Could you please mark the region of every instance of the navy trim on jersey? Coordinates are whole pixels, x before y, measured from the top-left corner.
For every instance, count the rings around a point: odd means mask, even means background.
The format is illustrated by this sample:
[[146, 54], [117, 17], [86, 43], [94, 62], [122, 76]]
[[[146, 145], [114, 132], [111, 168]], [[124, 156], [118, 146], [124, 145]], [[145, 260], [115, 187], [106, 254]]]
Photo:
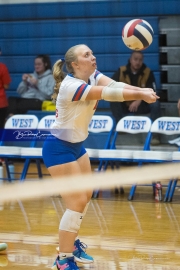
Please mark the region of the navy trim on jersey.
[[102, 73], [96, 70], [95, 74], [94, 75], [95, 80], [96, 78], [99, 74], [100, 74]]
[[85, 90], [88, 86], [88, 84], [81, 84], [77, 89], [72, 99], [72, 101], [76, 101], [80, 100]]

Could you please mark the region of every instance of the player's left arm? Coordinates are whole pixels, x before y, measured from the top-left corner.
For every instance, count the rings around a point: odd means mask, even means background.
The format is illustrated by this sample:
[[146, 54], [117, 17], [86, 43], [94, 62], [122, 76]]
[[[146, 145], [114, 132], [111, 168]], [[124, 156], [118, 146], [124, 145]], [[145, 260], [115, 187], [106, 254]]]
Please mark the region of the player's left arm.
[[[137, 100], [141, 100], [141, 99], [146, 101], [148, 100], [146, 96], [147, 95], [148, 96], [149, 91], [154, 93], [154, 99], [158, 98], [153, 91], [153, 89], [147, 89], [147, 93], [143, 93], [143, 88], [141, 88], [133, 86], [120, 82], [116, 82], [110, 78], [104, 75], [100, 77], [98, 81], [97, 86], [92, 86], [89, 92], [86, 97], [86, 100], [98, 100], [103, 99], [107, 101], [122, 101]], [[145, 97], [142, 96], [145, 95]]]
[[107, 76], [103, 75], [99, 80], [97, 85], [100, 86], [106, 86], [112, 82], [113, 81], [115, 80], [113, 80]]

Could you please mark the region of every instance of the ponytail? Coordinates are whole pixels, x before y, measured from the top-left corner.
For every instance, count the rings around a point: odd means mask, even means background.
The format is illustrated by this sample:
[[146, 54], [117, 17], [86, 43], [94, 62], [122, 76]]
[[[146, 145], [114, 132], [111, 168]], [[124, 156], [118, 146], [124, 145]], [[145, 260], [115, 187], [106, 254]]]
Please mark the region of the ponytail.
[[64, 59], [59, 59], [61, 60], [56, 61], [53, 67], [53, 76], [55, 80], [54, 92], [52, 96], [51, 97], [53, 102], [56, 103], [57, 96], [59, 92], [60, 85], [62, 81], [64, 78], [64, 73], [62, 69], [64, 63]]
[[73, 74], [74, 72], [72, 65], [72, 61], [73, 62], [77, 61], [77, 58], [76, 49], [85, 44], [80, 44], [72, 47], [67, 51], [65, 55], [65, 59], [61, 59], [56, 62], [53, 67], [53, 75], [56, 82], [55, 85], [54, 89], [54, 93], [51, 98], [53, 102], [56, 103], [57, 96], [59, 92], [59, 90], [61, 83], [65, 76], [64, 77], [64, 73], [62, 69], [64, 62], [66, 63], [66, 68], [69, 73]]

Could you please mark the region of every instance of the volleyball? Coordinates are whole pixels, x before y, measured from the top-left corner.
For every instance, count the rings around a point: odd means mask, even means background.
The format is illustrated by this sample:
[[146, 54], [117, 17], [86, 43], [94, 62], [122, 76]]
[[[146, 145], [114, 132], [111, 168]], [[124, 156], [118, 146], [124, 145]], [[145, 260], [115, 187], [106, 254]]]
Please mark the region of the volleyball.
[[143, 50], [149, 47], [153, 40], [153, 36], [154, 32], [152, 26], [146, 21], [142, 19], [132, 19], [134, 20], [130, 20], [124, 27], [122, 31], [122, 38], [124, 43], [129, 49], [136, 50]]

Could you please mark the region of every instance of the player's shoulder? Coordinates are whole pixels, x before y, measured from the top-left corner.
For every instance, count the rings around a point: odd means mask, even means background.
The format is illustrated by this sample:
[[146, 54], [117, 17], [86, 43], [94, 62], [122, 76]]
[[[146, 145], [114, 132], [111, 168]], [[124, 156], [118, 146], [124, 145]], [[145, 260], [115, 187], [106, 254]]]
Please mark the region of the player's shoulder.
[[79, 87], [82, 87], [80, 86], [86, 83], [84, 81], [74, 77], [73, 75], [69, 74], [68, 74], [64, 79], [61, 84], [60, 89], [62, 90], [61, 93], [65, 93], [63, 95], [67, 97], [67, 96], [71, 96]]
[[94, 74], [91, 74], [90, 78], [95, 79], [99, 76], [101, 75], [102, 76], [103, 75], [100, 71], [96, 70], [92, 73]]
[[62, 80], [62, 85], [67, 87], [73, 84], [79, 84], [83, 82], [84, 82], [84, 81], [74, 77], [72, 74], [67, 74], [63, 81]]
[[63, 80], [63, 82], [66, 82], [64, 83], [71, 81], [73, 81], [74, 77], [72, 74], [67, 74]]
[[67, 74], [65, 78], [63, 80], [61, 84], [61, 88], [67, 87], [66, 88], [70, 85], [74, 83], [75, 81], [73, 76], [70, 75], [72, 74]]

